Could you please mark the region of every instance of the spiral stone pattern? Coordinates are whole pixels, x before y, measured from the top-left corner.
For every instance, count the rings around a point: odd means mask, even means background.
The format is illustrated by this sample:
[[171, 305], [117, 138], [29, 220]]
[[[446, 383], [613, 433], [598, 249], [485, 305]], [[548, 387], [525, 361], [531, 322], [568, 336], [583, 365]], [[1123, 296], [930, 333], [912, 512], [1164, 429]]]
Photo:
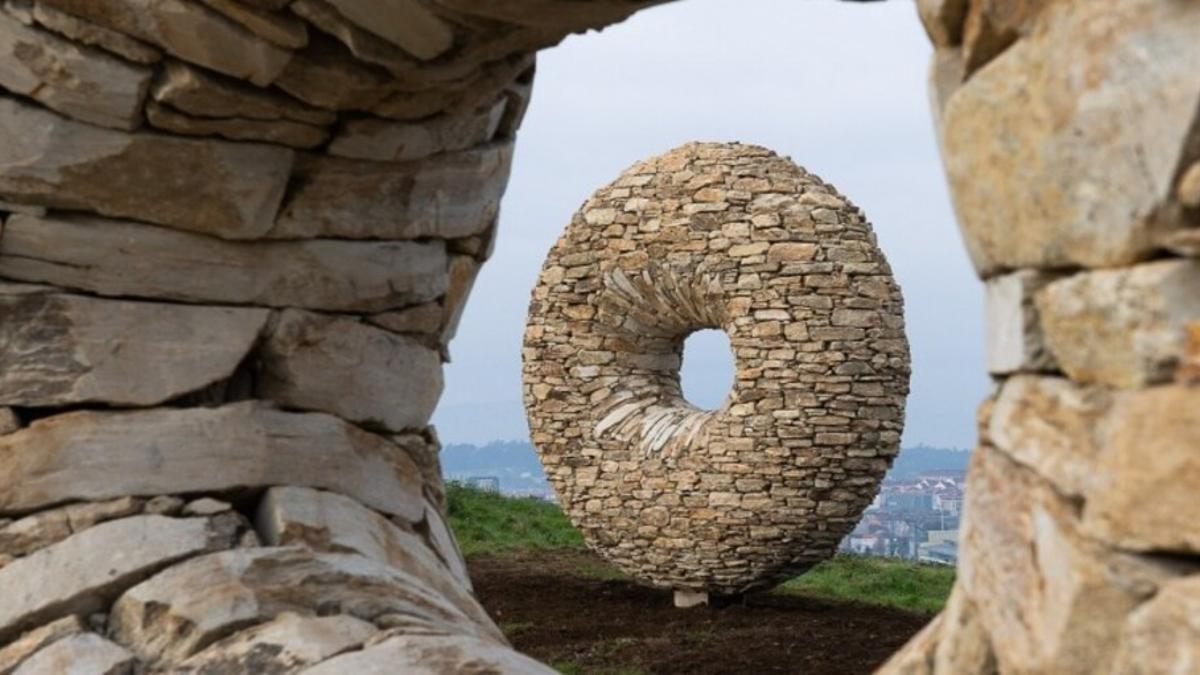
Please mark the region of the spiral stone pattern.
[[[830, 186], [787, 159], [755, 145], [693, 143], [633, 166], [586, 202], [550, 252], [533, 295], [524, 342], [524, 395], [533, 439], [566, 511], [595, 550], [626, 572], [655, 586], [724, 595], [770, 586], [830, 556], [873, 497], [899, 446], [910, 368], [900, 290], [863, 214]], [[717, 328], [728, 334], [738, 370], [731, 392], [718, 410], [700, 410], [682, 398], [679, 376], [684, 339], [695, 330]]]

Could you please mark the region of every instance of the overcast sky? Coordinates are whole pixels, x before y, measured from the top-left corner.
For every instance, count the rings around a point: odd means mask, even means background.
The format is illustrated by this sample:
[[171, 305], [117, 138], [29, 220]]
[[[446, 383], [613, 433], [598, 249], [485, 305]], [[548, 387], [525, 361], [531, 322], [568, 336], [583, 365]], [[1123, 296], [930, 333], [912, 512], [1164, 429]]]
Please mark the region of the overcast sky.
[[[528, 435], [520, 400], [520, 343], [530, 293], [546, 253], [584, 199], [636, 161], [693, 140], [750, 142], [770, 147], [823, 177], [865, 210], [903, 288], [914, 369], [904, 444], [968, 448], [974, 441], [974, 408], [987, 389], [982, 353], [982, 289], [970, 267], [955, 226], [930, 120], [926, 82], [930, 50], [911, 2], [868, 4], [787, 0], [690, 0], [645, 11], [603, 32], [573, 37], [540, 56], [533, 101], [519, 136], [513, 178], [504, 201], [497, 249], [477, 282], [452, 348], [445, 393], [434, 420], [444, 443], [523, 439]], [[730, 357], [719, 339], [709, 339], [685, 351], [684, 388], [697, 399], [720, 400], [729, 381]]]

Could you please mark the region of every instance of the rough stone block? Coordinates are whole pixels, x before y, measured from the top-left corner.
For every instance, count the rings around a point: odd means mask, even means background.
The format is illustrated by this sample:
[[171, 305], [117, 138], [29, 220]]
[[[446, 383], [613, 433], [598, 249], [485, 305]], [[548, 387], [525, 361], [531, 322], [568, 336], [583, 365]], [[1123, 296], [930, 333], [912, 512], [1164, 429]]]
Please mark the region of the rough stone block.
[[215, 643], [181, 663], [180, 670], [184, 672], [211, 673], [243, 673], [262, 672], [265, 660], [269, 660], [272, 668], [289, 671], [320, 662], [340, 653], [358, 648], [379, 631], [373, 624], [348, 615], [337, 615], [322, 617], [306, 616], [290, 612], [285, 612], [268, 622], [254, 626]]
[[180, 229], [229, 238], [255, 238], [267, 232], [278, 210], [292, 169], [293, 150], [271, 145], [188, 139], [148, 133], [126, 133], [69, 120], [43, 109], [0, 96], [0, 196], [8, 200], [117, 217], [126, 217]]
[[273, 546], [302, 545], [319, 552], [353, 552], [401, 570], [420, 579], [430, 588], [438, 592], [474, 621], [484, 626], [492, 621], [472, 595], [469, 580], [455, 574], [455, 570], [466, 568], [455, 546], [444, 555], [419, 536], [392, 523], [384, 517], [343, 495], [304, 488], [272, 488], [260, 504], [255, 524], [265, 544]]
[[0, 13], [0, 86], [11, 92], [30, 97], [55, 111], [74, 119], [102, 126], [128, 130], [136, 128], [141, 123], [141, 106], [148, 87], [151, 71], [144, 67], [129, 64], [102, 51], [87, 48], [48, 32], [24, 25], [7, 14]]
[[1032, 270], [1024, 270], [989, 280], [985, 287], [985, 349], [987, 368], [990, 373], [999, 375], [1020, 372], [1048, 371], [1055, 368], [1054, 358], [1046, 348], [1038, 313], [1034, 300], [1035, 293], [1055, 278]]
[[347, 318], [338, 318], [294, 310], [284, 310], [272, 327], [263, 345], [258, 395], [291, 408], [329, 412], [351, 421], [395, 431], [423, 428], [427, 425], [442, 391], [442, 372], [440, 354], [409, 338]]
[[11, 675], [21, 663], [33, 654], [50, 644], [70, 635], [82, 632], [86, 629], [79, 617], [71, 615], [28, 631], [15, 640], [0, 648], [0, 675]]
[[398, 635], [360, 651], [337, 656], [306, 671], [307, 675], [338, 675], [342, 673], [355, 673], [359, 675], [388, 675], [399, 672], [415, 675], [440, 675], [444, 673], [466, 672], [475, 669], [485, 672], [520, 673], [527, 675], [553, 675], [556, 671], [515, 651], [503, 642], [459, 635]]
[[405, 122], [370, 118], [352, 119], [343, 124], [328, 148], [329, 154], [347, 158], [383, 161], [408, 161], [425, 158], [439, 153], [461, 151], [487, 142], [494, 138], [507, 108], [508, 99], [504, 98], [488, 107], [444, 114], [433, 119], [413, 122]]
[[0, 358], [0, 405], [40, 407], [92, 402], [129, 406], [149, 406], [192, 392], [229, 377], [252, 349], [269, 316], [269, 310], [118, 301], [58, 293], [6, 293], [12, 286], [0, 283]]
[[1101, 672], [1114, 658], [1124, 618], [1182, 570], [1172, 563], [1116, 552], [1082, 535], [1073, 506], [1039, 476], [986, 445], [975, 452], [968, 478], [958, 580], [962, 590], [975, 602], [980, 621], [996, 646], [998, 672], [1048, 672], [1080, 675]]
[[181, 59], [227, 75], [249, 80], [259, 86], [267, 86], [280, 74], [291, 58], [291, 52], [272, 44], [202, 4], [183, 0], [122, 0], [118, 2], [97, 2], [93, 0], [38, 0], [44, 4], [118, 32], [155, 45]]
[[1172, 197], [1186, 142], [1194, 127], [1200, 94], [1200, 40], [1200, 5], [1152, 0], [1097, 0], [1089, 2], [1052, 3], [1038, 18], [1039, 29], [1018, 42], [976, 74], [948, 101], [943, 128], [943, 153], [965, 242], [978, 272], [986, 278], [1015, 267], [1120, 266], [1146, 257], [1155, 249], [1157, 232], [1167, 225], [1155, 222], [1159, 207]]
[[172, 567], [127, 591], [114, 605], [110, 617], [111, 633], [143, 659], [163, 659], [172, 663], [187, 658], [241, 626], [268, 620], [284, 612], [313, 613], [320, 606], [337, 606], [341, 613], [367, 620], [389, 613], [402, 613], [448, 632], [477, 636], [488, 640], [503, 641], [498, 629], [478, 625], [423, 585], [417, 577], [356, 554], [321, 554], [301, 548], [287, 547], [232, 550], [194, 558]]
[[167, 409], [132, 412], [75, 412], [44, 419], [17, 433], [0, 437], [0, 483], [9, 487], [0, 494], [0, 514], [20, 513], [72, 500], [97, 500], [129, 495], [160, 495], [231, 490], [285, 484], [324, 488], [347, 494], [373, 508], [417, 523], [425, 514], [418, 467], [392, 443], [329, 415], [280, 412], [255, 401], [202, 409]]
[[57, 675], [70, 674], [125, 675], [133, 672], [136, 660], [128, 650], [94, 633], [76, 633], [55, 641], [24, 661], [14, 675]]
[[268, 236], [275, 238], [305, 238], [322, 236], [357, 239], [413, 239], [423, 237], [456, 238], [480, 234], [491, 225], [499, 211], [499, 202], [507, 183], [512, 156], [512, 144], [504, 143], [434, 157], [421, 161], [397, 163], [366, 161], [304, 155], [296, 166], [297, 186], [283, 206], [276, 224]]
[[1192, 576], [1165, 584], [1156, 597], [1146, 603], [1129, 616], [1121, 635], [1120, 648], [1110, 672], [1128, 675], [1154, 675], [1167, 674], [1184, 675], [1200, 664], [1200, 577]]
[[72, 614], [85, 614], [102, 610], [119, 593], [175, 560], [230, 545], [205, 519], [175, 519], [151, 515], [118, 520], [98, 525], [0, 568], [0, 587], [5, 588], [5, 601], [0, 606], [0, 642], [6, 642], [24, 630]]
[[1139, 387], [1171, 381], [1187, 358], [1190, 332], [1200, 328], [1200, 262], [1188, 260], [1169, 260], [1140, 265], [1130, 268], [1081, 273], [1049, 285], [1037, 295], [1037, 304], [1046, 343], [1061, 368], [1074, 380], [1123, 388]]
[[436, 299], [445, 292], [447, 282], [445, 242], [396, 242], [327, 240], [237, 243], [128, 222], [88, 218], [40, 218], [18, 214], [7, 219], [0, 256], [0, 277], [48, 283], [104, 295], [143, 297], [206, 303], [302, 307], [330, 311], [384, 311]]

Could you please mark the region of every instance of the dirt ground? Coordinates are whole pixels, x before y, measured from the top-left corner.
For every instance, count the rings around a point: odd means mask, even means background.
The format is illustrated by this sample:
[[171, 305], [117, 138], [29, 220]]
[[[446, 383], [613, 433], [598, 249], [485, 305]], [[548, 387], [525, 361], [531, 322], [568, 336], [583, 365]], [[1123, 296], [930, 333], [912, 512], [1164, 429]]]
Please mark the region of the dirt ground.
[[675, 610], [670, 593], [643, 588], [619, 577], [597, 559], [585, 553], [560, 551], [523, 553], [472, 559], [468, 565], [478, 597], [517, 648], [568, 673], [730, 675], [773, 673], [858, 675], [871, 672], [931, 618], [893, 609], [830, 602], [789, 594], [769, 594], [750, 597], [738, 604], [719, 609]]

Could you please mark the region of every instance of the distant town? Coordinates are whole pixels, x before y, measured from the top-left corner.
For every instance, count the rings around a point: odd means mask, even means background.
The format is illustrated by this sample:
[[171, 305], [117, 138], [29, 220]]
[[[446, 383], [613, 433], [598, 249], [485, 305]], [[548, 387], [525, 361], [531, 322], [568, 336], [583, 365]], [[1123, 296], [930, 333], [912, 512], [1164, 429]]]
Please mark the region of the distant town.
[[[881, 491], [853, 532], [842, 541], [841, 550], [848, 553], [904, 558], [931, 563], [951, 565], [956, 563], [959, 521], [965, 488], [965, 475], [970, 452], [962, 450], [915, 446], [902, 450], [884, 481]], [[447, 445], [442, 452], [443, 475], [448, 479], [508, 495], [557, 501], [530, 443], [520, 441], [496, 441], [483, 446], [460, 444]]]

